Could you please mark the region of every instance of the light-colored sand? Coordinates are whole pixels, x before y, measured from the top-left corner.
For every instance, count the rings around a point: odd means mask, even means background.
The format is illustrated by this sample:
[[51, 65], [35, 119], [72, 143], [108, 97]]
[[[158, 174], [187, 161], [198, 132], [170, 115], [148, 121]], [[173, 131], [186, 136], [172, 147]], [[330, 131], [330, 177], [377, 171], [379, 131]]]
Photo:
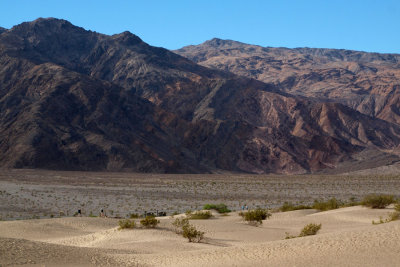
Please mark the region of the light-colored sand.
[[[328, 266], [400, 266], [400, 221], [376, 225], [372, 225], [372, 220], [378, 220], [380, 216], [386, 217], [392, 209], [376, 210], [359, 207], [351, 207], [318, 213], [314, 210], [304, 210], [274, 214], [259, 227], [250, 226], [243, 222], [236, 212], [226, 216], [215, 215], [211, 220], [192, 220], [191, 222], [206, 233], [204, 243], [188, 243], [185, 239], [174, 232], [171, 224], [174, 219], [168, 217], [160, 218], [161, 222], [157, 229], [117, 230], [118, 219], [97, 218], [65, 218], [0, 222], [0, 266], [22, 264], [42, 266], [78, 266], [97, 265], [120, 266]], [[309, 223], [322, 223], [322, 230], [315, 236], [284, 240], [286, 231], [293, 235], [298, 234], [302, 227]]]

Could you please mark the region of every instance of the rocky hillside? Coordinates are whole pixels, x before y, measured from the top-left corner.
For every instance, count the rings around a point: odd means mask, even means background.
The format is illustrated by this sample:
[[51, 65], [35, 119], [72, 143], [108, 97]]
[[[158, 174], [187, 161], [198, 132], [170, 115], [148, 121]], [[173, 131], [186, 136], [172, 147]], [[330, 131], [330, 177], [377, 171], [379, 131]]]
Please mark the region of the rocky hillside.
[[321, 101], [332, 101], [342, 103], [365, 114], [398, 124], [400, 123], [400, 108], [399, 104], [400, 86], [400, 54], [386, 54], [370, 53], [348, 50], [299, 48], [293, 49], [264, 47], [246, 44], [229, 40], [213, 39], [202, 44], [195, 46], [187, 46], [175, 52], [188, 58], [204, 66], [232, 72], [236, 74], [256, 79], [268, 83], [273, 83], [281, 90], [295, 95], [311, 97]]
[[127, 32], [110, 36], [88, 31], [73, 25], [67, 21], [55, 19], [40, 19], [18, 25], [0, 34], [0, 167], [64, 169], [83, 170], [127, 170], [143, 172], [192, 172], [200, 173], [224, 171], [263, 173], [301, 173], [336, 167], [339, 162], [349, 159], [365, 149], [394, 149], [400, 144], [400, 128], [395, 124], [360, 112], [340, 103], [331, 103], [313, 98], [295, 96], [282, 90], [282, 82], [265, 82], [239, 76], [223, 70], [210, 69], [162, 48], [151, 47], [134, 34]]

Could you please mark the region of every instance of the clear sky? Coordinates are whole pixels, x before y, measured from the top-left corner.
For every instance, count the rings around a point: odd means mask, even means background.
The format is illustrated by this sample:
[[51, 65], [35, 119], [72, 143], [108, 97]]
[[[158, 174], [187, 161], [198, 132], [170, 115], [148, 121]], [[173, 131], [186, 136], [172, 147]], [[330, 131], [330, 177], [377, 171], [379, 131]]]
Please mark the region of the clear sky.
[[25, 21], [30, 21], [40, 17], [53, 17], [65, 19], [83, 28], [107, 34], [119, 33], [127, 30], [137, 35], [151, 45], [174, 49], [191, 44], [198, 44], [215, 37], [265, 46], [336, 48], [341, 48], [375, 52], [400, 53], [400, 0], [224, 0], [119, 0], [0, 0], [0, 26], [8, 28]]

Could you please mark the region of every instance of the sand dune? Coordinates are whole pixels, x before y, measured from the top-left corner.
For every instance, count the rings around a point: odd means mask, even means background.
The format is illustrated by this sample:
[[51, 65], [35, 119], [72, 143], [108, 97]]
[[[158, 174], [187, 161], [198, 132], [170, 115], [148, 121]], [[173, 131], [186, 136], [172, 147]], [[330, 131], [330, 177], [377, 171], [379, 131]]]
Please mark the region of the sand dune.
[[[289, 266], [400, 266], [400, 222], [398, 221], [372, 226], [372, 220], [378, 220], [380, 216], [385, 217], [392, 209], [374, 210], [358, 206], [323, 212], [312, 210], [304, 210], [281, 213], [275, 213], [258, 228], [244, 223], [236, 213], [232, 213], [228, 216], [215, 215], [214, 219], [204, 220], [192, 220], [191, 222], [206, 233], [206, 238], [203, 243], [189, 243], [182, 237], [174, 233], [171, 224], [174, 219], [169, 217], [161, 219], [158, 229], [117, 230], [118, 219], [105, 218], [64, 218], [0, 222], [0, 264], [4, 266], [16, 264], [38, 265], [83, 266], [93, 265], [126, 266]], [[294, 235], [299, 233], [302, 227], [310, 222], [323, 224], [321, 231], [315, 236], [284, 240], [286, 231]]]

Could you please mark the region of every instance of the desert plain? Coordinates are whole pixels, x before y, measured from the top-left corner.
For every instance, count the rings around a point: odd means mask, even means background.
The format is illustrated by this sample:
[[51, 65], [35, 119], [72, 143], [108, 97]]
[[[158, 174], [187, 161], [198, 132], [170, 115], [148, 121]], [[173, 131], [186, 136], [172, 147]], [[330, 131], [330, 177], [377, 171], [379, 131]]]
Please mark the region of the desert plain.
[[[371, 223], [387, 216], [393, 209], [393, 205], [383, 209], [372, 209], [361, 206], [353, 206], [327, 211], [319, 211], [311, 209], [282, 212], [272, 212], [272, 216], [257, 227], [246, 223], [238, 214], [243, 205], [253, 208], [275, 209], [285, 202], [299, 203], [309, 205], [316, 199], [325, 200], [334, 197], [342, 201], [357, 201], [369, 194], [390, 194], [400, 198], [400, 175], [359, 174], [337, 175], [301, 175], [295, 176], [273, 175], [250, 175], [230, 173], [209, 175], [108, 173], [44, 171], [38, 170], [1, 170], [0, 178], [0, 266], [24, 265], [29, 266], [337, 266], [400, 266], [400, 221], [377, 224]], [[192, 243], [175, 233], [172, 223], [176, 218], [184, 217], [187, 210], [201, 210], [206, 203], [224, 203], [233, 211], [224, 216], [213, 211], [213, 218], [206, 220], [189, 220], [192, 224], [205, 233], [204, 238], [200, 243]], [[146, 212], [166, 211], [167, 216], [159, 217], [160, 223], [155, 229], [118, 229], [118, 221], [133, 213], [142, 214]], [[316, 235], [285, 240], [286, 234], [295, 235], [308, 223], [322, 224], [322, 228]], [[101, 208], [105, 211], [107, 218], [98, 217]], [[82, 212], [83, 217], [73, 217], [79, 208]]]

